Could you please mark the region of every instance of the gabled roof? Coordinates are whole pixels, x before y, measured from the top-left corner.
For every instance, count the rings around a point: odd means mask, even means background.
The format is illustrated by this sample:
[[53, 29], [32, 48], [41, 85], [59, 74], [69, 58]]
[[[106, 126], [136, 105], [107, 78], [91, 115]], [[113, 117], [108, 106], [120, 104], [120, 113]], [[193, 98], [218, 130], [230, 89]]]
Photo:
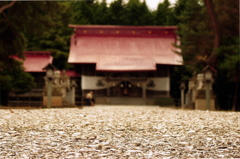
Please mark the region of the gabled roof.
[[45, 72], [45, 70], [43, 70], [44, 67], [53, 61], [53, 57], [51, 56], [51, 52], [47, 51], [24, 51], [25, 59], [23, 62], [23, 67], [25, 68], [25, 72]]
[[71, 25], [69, 26], [75, 28], [75, 32], [71, 39], [70, 52], [68, 60], [69, 63], [79, 64], [90, 63], [96, 63], [96, 71], [151, 71], [156, 70], [156, 64], [175, 65], [182, 65], [182, 57], [173, 52], [177, 49], [172, 46], [176, 41], [176, 36], [175, 32], [177, 28], [173, 27], [141, 26], [143, 27], [127, 26], [81, 26]]

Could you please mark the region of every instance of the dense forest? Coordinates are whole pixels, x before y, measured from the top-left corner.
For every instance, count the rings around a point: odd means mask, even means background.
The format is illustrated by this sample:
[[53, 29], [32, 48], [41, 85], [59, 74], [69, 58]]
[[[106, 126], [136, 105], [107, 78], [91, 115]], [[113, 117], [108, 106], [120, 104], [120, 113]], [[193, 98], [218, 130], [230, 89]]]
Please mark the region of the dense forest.
[[[174, 25], [179, 27], [177, 34], [181, 43], [175, 47], [180, 47], [184, 62], [184, 66], [174, 69], [172, 76], [176, 83], [180, 80], [188, 80], [195, 70], [199, 74], [206, 65], [210, 65], [218, 71], [215, 75], [214, 92], [217, 98], [218, 108], [222, 110], [231, 110], [240, 111], [239, 96], [240, 71], [239, 58], [239, 2], [235, 0], [177, 0], [176, 4], [172, 4], [167, 0], [159, 3], [156, 10], [150, 10], [147, 6], [145, 1], [135, 0], [130, 0], [126, 2], [122, 0], [116, 0], [108, 5], [105, 0], [100, 1], [92, 0], [87, 0], [83, 1], [66, 1], [60, 2], [52, 1], [34, 1], [30, 2], [18, 1], [0, 1], [0, 81], [1, 101], [6, 98], [9, 91], [14, 90], [20, 93], [28, 91], [34, 86], [33, 79], [29, 74], [25, 73], [20, 63], [11, 58], [12, 55], [16, 55], [20, 58], [24, 59], [23, 50], [45, 50], [53, 52], [54, 60], [53, 64], [59, 69], [72, 69], [72, 66], [67, 63], [69, 48], [70, 37], [73, 32], [68, 26], [68, 24], [90, 25], [130, 25], [139, 26], [143, 25], [154, 26], [170, 26]], [[172, 94], [173, 97], [178, 95]]]

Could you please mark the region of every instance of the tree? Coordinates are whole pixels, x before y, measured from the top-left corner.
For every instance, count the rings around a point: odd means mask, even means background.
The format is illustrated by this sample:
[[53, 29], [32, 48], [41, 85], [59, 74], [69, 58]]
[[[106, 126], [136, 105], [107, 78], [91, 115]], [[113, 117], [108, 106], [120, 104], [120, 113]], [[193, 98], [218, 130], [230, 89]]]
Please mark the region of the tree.
[[209, 15], [211, 20], [210, 20], [212, 24], [212, 28], [214, 32], [214, 43], [212, 51], [207, 60], [208, 64], [214, 67], [215, 67], [215, 66], [217, 62], [217, 56], [216, 52], [218, 47], [220, 46], [221, 40], [220, 30], [218, 21], [216, 13], [214, 7], [213, 1], [211, 0], [204, 0], [205, 5], [207, 9], [207, 11]]
[[102, 3], [96, 2], [89, 4], [86, 1], [74, 2], [72, 4], [74, 12], [74, 23], [77, 24], [93, 24], [100, 25], [98, 24], [109, 25], [136, 25], [134, 26], [141, 25], [153, 25], [153, 17], [147, 6], [145, 1], [141, 2], [138, 0], [129, 0], [128, 4], [123, 4], [123, 0], [114, 0], [110, 5], [110, 7], [107, 7], [106, 2], [104, 1], [100, 2]]
[[166, 26], [172, 25], [176, 25], [176, 21], [175, 19], [174, 12], [173, 8], [170, 7], [170, 2], [167, 0], [165, 0], [161, 3], [159, 3], [157, 9], [154, 13], [155, 25]]
[[118, 25], [123, 24], [124, 20], [123, 16], [125, 8], [125, 5], [123, 4], [123, 0], [117, 0], [113, 1], [110, 5], [109, 10], [109, 19], [110, 17], [109, 21], [110, 21], [112, 25]]
[[[231, 110], [240, 111], [240, 100], [239, 96], [240, 96], [239, 90], [240, 78], [240, 69], [239, 46], [239, 14], [238, 16], [239, 10], [239, 2], [232, 0], [227, 1], [221, 0], [217, 1], [214, 1], [214, 9], [217, 14], [217, 18], [219, 26], [220, 34], [220, 40], [221, 38], [220, 44], [216, 51], [217, 61], [217, 66], [216, 66], [221, 77], [217, 77], [216, 84], [220, 89], [223, 83], [222, 80], [225, 79], [225, 84], [224, 82], [225, 88], [222, 89], [229, 90], [227, 94], [222, 94], [222, 91], [220, 90], [217, 92], [221, 94], [219, 95], [219, 99], [221, 103], [227, 103], [227, 101], [231, 100], [228, 105], [228, 109], [233, 108]], [[226, 99], [226, 101], [223, 100]]]
[[180, 17], [183, 13], [183, 12], [186, 8], [186, 2], [189, 0], [178, 0], [175, 4], [173, 9], [174, 15], [175, 25], [178, 25], [180, 22]]
[[73, 2], [72, 4], [72, 8], [74, 13], [73, 15], [74, 19], [74, 23], [77, 24], [92, 24], [93, 22], [93, 12], [89, 4], [85, 1], [76, 1], [78, 2]]
[[71, 2], [53, 2], [57, 4], [54, 8], [57, 13], [52, 18], [52, 19], [54, 23], [47, 29], [42, 30], [42, 31], [41, 35], [37, 36], [35, 36], [31, 34], [25, 33], [28, 42], [27, 49], [27, 50], [36, 51], [36, 50], [47, 51], [51, 51], [54, 58], [53, 63], [54, 66], [61, 70], [64, 69], [71, 69], [72, 67], [71, 65], [67, 63], [70, 41], [70, 37], [72, 33], [72, 29], [68, 27], [68, 24], [72, 23], [73, 19], [72, 15], [73, 13], [71, 7]]
[[[0, 33], [0, 85], [1, 99], [0, 104], [7, 105], [8, 93], [12, 90], [18, 93], [22, 93], [30, 90], [34, 85], [34, 81], [30, 74], [24, 72], [21, 62], [15, 60], [11, 57], [16, 56], [20, 59], [24, 59], [24, 52], [26, 49], [27, 40], [26, 39], [26, 35], [38, 36], [42, 34], [43, 30], [45, 30], [53, 25], [54, 23], [52, 19], [56, 13], [53, 9], [58, 7], [57, 3], [51, 2], [16, 2], [12, 2], [2, 1], [0, 4], [1, 13], [0, 16], [0, 26], [1, 24]], [[11, 7], [4, 7], [9, 5], [12, 4]]]
[[138, 0], [129, 0], [129, 1], [126, 5], [124, 10], [123, 17], [124, 20], [122, 25], [132, 25], [136, 26], [147, 25], [153, 25], [153, 17], [147, 6], [145, 1], [142, 2], [142, 3]]
[[[234, 108], [234, 110], [240, 110], [238, 97], [239, 93], [239, 58], [237, 58], [239, 50], [239, 32], [238, 27], [239, 18], [237, 15], [239, 8], [238, 2], [233, 0], [229, 1], [219, 0], [221, 1], [211, 1], [205, 0], [206, 6], [199, 0], [195, 0], [193, 1], [186, 1], [185, 6], [177, 20], [180, 20], [178, 34], [180, 38], [181, 42], [180, 46], [185, 64], [191, 71], [196, 70], [197, 72], [201, 72], [202, 68], [208, 65], [214, 66], [218, 73], [216, 74], [214, 86], [213, 85], [214, 91], [217, 96], [217, 102], [219, 105], [220, 109], [229, 109]], [[182, 5], [185, 0], [179, 0]]]
[[206, 25], [208, 20], [207, 16], [204, 14], [204, 10], [202, 5], [198, 3], [198, 0], [194, 0], [190, 1], [187, 1], [185, 5], [185, 9], [184, 9], [179, 17], [180, 23], [178, 24], [179, 28], [178, 32], [176, 33], [179, 35], [181, 43], [179, 46], [182, 55], [184, 60], [184, 63], [189, 69], [192, 73], [195, 69], [199, 73], [206, 64], [206, 60], [208, 56], [209, 50], [211, 50], [211, 46], [209, 46], [209, 43], [212, 43], [212, 36], [210, 28]]
[[111, 24], [111, 20], [110, 22], [109, 18], [110, 20], [109, 15], [109, 8], [107, 6], [106, 0], [104, 0], [100, 3], [97, 2], [93, 4], [94, 14], [94, 24], [104, 25]]
[[16, 59], [10, 58], [15, 55], [16, 55], [20, 58], [24, 59], [23, 55], [25, 40], [22, 34], [18, 33], [16, 30], [15, 26], [12, 25], [8, 20], [6, 21], [2, 20], [0, 24], [3, 28], [0, 31], [0, 85], [0, 105], [7, 105], [8, 94], [9, 94], [11, 90], [13, 90], [17, 93], [23, 93], [28, 91], [35, 85], [33, 77], [29, 74], [24, 72], [24, 70], [21, 62], [14, 60]]
[[[225, 103], [226, 106], [221, 106], [228, 109], [232, 107], [233, 110], [240, 111], [240, 103], [238, 98], [239, 96], [239, 85], [240, 81], [239, 74], [239, 58], [237, 58], [239, 55], [239, 17], [237, 14], [239, 10], [239, 6], [238, 2], [233, 0], [227, 1], [221, 1], [204, 0], [205, 5], [207, 9], [207, 12], [210, 18], [211, 25], [212, 31], [214, 35], [214, 41], [212, 45], [212, 50], [207, 60], [208, 64], [212, 66], [218, 68], [219, 74], [216, 80], [216, 86], [222, 87], [224, 83], [226, 89], [224, 90], [228, 90], [226, 94], [221, 93], [221, 89], [216, 92], [219, 97], [218, 99], [221, 103]], [[229, 103], [229, 98], [232, 98], [230, 102]], [[227, 98], [227, 100], [222, 100]]]

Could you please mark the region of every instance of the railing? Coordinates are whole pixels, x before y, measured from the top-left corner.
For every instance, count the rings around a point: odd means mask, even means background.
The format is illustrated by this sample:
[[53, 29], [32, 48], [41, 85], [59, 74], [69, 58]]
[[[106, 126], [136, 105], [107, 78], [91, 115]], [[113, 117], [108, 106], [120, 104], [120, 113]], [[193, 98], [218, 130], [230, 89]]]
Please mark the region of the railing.
[[16, 94], [13, 92], [10, 93], [8, 102], [8, 106], [23, 106], [38, 107], [42, 107], [43, 103], [43, 94], [44, 90], [42, 89], [35, 89], [31, 90], [31, 91], [24, 94]]

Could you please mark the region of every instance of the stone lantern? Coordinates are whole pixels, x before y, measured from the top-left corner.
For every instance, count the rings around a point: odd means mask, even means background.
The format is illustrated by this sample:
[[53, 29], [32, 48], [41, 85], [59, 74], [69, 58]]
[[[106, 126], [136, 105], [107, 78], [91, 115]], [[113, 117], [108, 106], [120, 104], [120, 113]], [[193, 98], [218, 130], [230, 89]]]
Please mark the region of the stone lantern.
[[54, 70], [56, 69], [53, 65], [49, 63], [48, 65], [43, 68], [43, 70], [46, 70], [46, 75], [45, 79], [46, 77], [47, 91], [47, 108], [51, 108], [51, 104], [53, 103], [51, 103], [52, 99], [51, 101], [52, 95], [52, 84], [54, 77]]
[[56, 69], [55, 66], [51, 65], [53, 64], [49, 64], [42, 69], [45, 70], [46, 70], [46, 77], [50, 79], [51, 78], [54, 76], [54, 70]]
[[211, 66], [207, 65], [203, 70], [202, 73], [203, 71], [203, 82], [205, 83], [206, 97], [206, 109], [208, 110], [212, 109], [210, 108], [211, 106], [210, 102], [211, 103], [210, 101], [211, 95], [210, 91], [211, 93], [212, 84], [214, 81], [213, 76], [214, 72], [216, 72]]

